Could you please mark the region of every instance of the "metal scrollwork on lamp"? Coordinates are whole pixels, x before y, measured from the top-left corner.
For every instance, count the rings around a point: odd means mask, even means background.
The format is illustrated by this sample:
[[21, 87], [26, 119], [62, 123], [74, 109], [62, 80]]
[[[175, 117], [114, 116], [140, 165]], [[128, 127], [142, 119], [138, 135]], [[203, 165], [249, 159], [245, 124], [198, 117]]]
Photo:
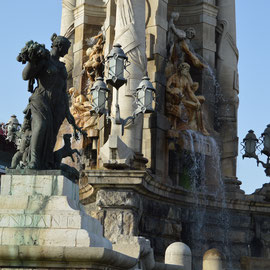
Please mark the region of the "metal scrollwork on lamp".
[[[260, 138], [258, 140], [256, 137], [253, 130], [249, 130], [248, 134], [246, 136], [241, 144], [242, 145], [245, 152], [243, 156], [241, 157], [246, 158], [253, 158], [257, 160], [257, 165], [262, 164], [262, 165], [265, 169], [266, 176], [270, 176], [270, 124], [269, 124], [262, 134]], [[260, 160], [259, 159], [256, 153], [256, 150], [259, 149], [259, 148], [262, 143], [263, 145], [263, 149], [261, 150], [261, 154], [267, 155], [267, 159], [266, 163]]]
[[138, 108], [132, 113], [134, 114], [123, 120], [120, 115], [120, 107], [118, 103], [119, 88], [128, 81], [124, 77], [124, 71], [129, 64], [128, 59], [124, 52], [119, 44], [115, 44], [107, 57], [108, 69], [108, 77], [106, 80], [107, 83], [116, 88], [115, 105], [115, 117], [109, 116], [109, 112], [106, 108], [107, 92], [108, 94], [109, 90], [101, 77], [98, 78], [91, 89], [92, 110], [98, 113], [103, 114], [107, 113], [107, 119], [113, 120], [115, 124], [122, 125], [122, 134], [124, 130], [124, 126], [131, 120], [134, 120], [139, 113], [148, 113], [154, 111], [153, 104], [155, 94], [155, 90], [150, 80], [147, 76], [143, 77], [136, 91], [135, 98], [135, 102]]

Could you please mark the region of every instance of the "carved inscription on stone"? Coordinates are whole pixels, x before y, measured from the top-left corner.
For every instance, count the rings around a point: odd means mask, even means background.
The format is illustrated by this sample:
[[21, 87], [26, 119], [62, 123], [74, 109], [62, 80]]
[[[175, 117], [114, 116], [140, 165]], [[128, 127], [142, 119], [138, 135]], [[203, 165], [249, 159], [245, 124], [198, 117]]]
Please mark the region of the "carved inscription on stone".
[[0, 214], [0, 227], [14, 227], [47, 228], [80, 228], [81, 219], [79, 216], [75, 215], [52, 215], [54, 216], [48, 215], [40, 215], [20, 214]]
[[14, 215], [8, 214], [1, 214], [0, 217], [0, 227], [39, 227], [41, 228], [50, 227], [51, 223], [51, 220], [50, 215], [30, 215], [18, 214]]
[[71, 216], [60, 215], [56, 216], [52, 216], [51, 223], [51, 227], [54, 228], [80, 228], [80, 221], [81, 219], [77, 216]]

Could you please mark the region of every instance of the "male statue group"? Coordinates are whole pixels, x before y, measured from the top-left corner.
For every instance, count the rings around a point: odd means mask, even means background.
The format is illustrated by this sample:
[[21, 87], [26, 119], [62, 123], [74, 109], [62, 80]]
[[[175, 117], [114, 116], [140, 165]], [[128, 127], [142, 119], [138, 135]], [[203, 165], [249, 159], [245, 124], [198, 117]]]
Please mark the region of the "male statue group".
[[[81, 128], [76, 125], [74, 118], [70, 112], [68, 97], [66, 90], [67, 74], [64, 62], [59, 61], [59, 57], [64, 57], [68, 52], [71, 43], [67, 38], [53, 34], [51, 38], [52, 43], [50, 52], [46, 49], [44, 45], [31, 41], [27, 42], [25, 46], [18, 55], [17, 60], [23, 64], [27, 63], [22, 73], [23, 79], [29, 81], [28, 89], [32, 94], [29, 99], [29, 103], [24, 111], [24, 121], [20, 133], [20, 143], [18, 147], [18, 151], [15, 155], [13, 159], [11, 168], [15, 168], [19, 166], [24, 168], [41, 170], [56, 169], [60, 168], [59, 154], [65, 152], [65, 156], [67, 151], [54, 152], [57, 135], [61, 125], [65, 118], [73, 127], [76, 140], [78, 137], [77, 131], [82, 132]], [[67, 141], [71, 138], [68, 135], [65, 143], [69, 145]], [[34, 88], [35, 83], [38, 85]]]
[[205, 127], [203, 119], [202, 105], [206, 99], [202, 96], [195, 95], [195, 93], [199, 87], [198, 83], [193, 81], [190, 72], [190, 65], [198, 69], [202, 69], [207, 66], [199, 59], [191, 45], [191, 41], [196, 35], [195, 29], [191, 27], [184, 30], [179, 29], [175, 26], [175, 22], [179, 19], [179, 12], [172, 12], [169, 23], [167, 47], [167, 54], [168, 62], [166, 70], [167, 76], [166, 103], [166, 110], [167, 116], [171, 124], [172, 130], [190, 129], [198, 131], [205, 135], [209, 135], [209, 134]]

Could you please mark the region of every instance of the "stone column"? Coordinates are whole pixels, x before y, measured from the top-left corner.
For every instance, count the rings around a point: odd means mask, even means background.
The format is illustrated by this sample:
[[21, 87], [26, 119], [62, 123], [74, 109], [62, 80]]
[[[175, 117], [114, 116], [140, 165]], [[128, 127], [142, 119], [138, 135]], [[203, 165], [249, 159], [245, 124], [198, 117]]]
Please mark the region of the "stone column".
[[60, 35], [64, 36], [67, 32], [68, 29], [72, 28], [72, 24], [74, 27], [74, 11], [76, 4], [76, 0], [62, 0], [62, 9], [61, 26]]
[[222, 167], [223, 177], [232, 179], [236, 177], [236, 160], [238, 149], [237, 124], [238, 96], [239, 89], [238, 82], [238, 72], [237, 68], [238, 58], [238, 50], [236, 46], [236, 34], [235, 11], [235, 0], [226, 0], [228, 1], [217, 0], [217, 5], [219, 9], [218, 18], [218, 25], [217, 30], [218, 34], [217, 49], [217, 74], [222, 96], [219, 107], [218, 116], [219, 130], [222, 142]]
[[71, 43], [71, 46], [67, 55], [63, 58], [63, 62], [65, 62], [68, 74], [67, 89], [68, 89], [73, 86], [72, 72], [73, 68], [73, 53], [74, 33], [74, 11], [76, 4], [76, 0], [62, 0], [62, 9], [61, 26], [60, 35], [67, 37]]
[[[115, 35], [114, 43], [119, 43], [127, 56], [131, 63], [124, 75], [127, 80], [127, 84], [123, 86], [119, 89], [119, 101], [121, 117], [124, 119], [132, 115], [136, 108], [133, 95], [135, 92], [142, 78], [146, 73], [145, 39], [145, 0], [117, 0]], [[142, 117], [140, 114], [135, 120], [134, 124], [132, 123], [126, 126], [122, 138], [123, 142], [136, 153], [141, 153], [142, 137]], [[114, 100], [113, 102], [112, 108], [114, 108]]]

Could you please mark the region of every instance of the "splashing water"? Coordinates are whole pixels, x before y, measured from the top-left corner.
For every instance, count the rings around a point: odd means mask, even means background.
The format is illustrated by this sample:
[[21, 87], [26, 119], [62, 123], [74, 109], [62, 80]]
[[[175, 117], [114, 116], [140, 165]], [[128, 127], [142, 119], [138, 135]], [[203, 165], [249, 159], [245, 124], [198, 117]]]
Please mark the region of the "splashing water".
[[[197, 132], [190, 130], [185, 131], [184, 148], [190, 150], [189, 156], [192, 161], [192, 165], [189, 169], [189, 174], [191, 182], [191, 191], [193, 194], [195, 205], [192, 219], [191, 238], [191, 245], [192, 249], [201, 253], [203, 250], [203, 246], [207, 244], [207, 239], [206, 235], [207, 231], [207, 226], [209, 222], [207, 218], [207, 209], [206, 207], [209, 203], [209, 195], [213, 197], [220, 202], [221, 208], [217, 213], [216, 217], [217, 221], [217, 227], [222, 233], [221, 237], [222, 239], [222, 248], [221, 252], [225, 255], [227, 265], [225, 269], [232, 270], [232, 266], [231, 245], [229, 240], [230, 224], [230, 216], [227, 207], [225, 192], [225, 188], [221, 173], [220, 158], [220, 153], [219, 148], [214, 138], [205, 136]], [[210, 146], [210, 156], [208, 156], [208, 166], [206, 170], [206, 161], [207, 146]]]
[[[205, 224], [206, 209], [205, 207], [207, 199], [206, 197], [205, 172], [205, 155], [197, 153], [204, 153], [205, 137], [199, 133], [191, 130], [186, 131], [187, 138], [186, 143], [189, 143], [190, 151], [190, 157], [193, 162], [191, 167], [189, 170], [189, 174], [191, 182], [191, 190], [195, 202], [195, 206], [193, 214], [191, 233], [191, 242], [193, 250], [200, 250], [202, 242], [204, 242], [202, 231]], [[184, 146], [187, 147], [187, 145]]]
[[211, 160], [210, 164], [212, 165], [210, 169], [214, 172], [217, 177], [218, 185], [216, 190], [214, 194], [214, 197], [219, 199], [221, 203], [221, 211], [219, 211], [218, 216], [219, 225], [221, 228], [223, 232], [223, 240], [222, 238], [223, 246], [223, 255], [224, 253], [226, 259], [227, 267], [226, 269], [231, 270], [233, 269], [232, 263], [231, 244], [229, 240], [229, 234], [231, 229], [230, 218], [230, 214], [228, 210], [227, 205], [225, 191], [225, 187], [223, 179], [222, 180], [220, 161], [220, 151], [218, 146], [214, 138], [210, 137], [209, 138], [209, 143], [210, 141], [212, 151]]

